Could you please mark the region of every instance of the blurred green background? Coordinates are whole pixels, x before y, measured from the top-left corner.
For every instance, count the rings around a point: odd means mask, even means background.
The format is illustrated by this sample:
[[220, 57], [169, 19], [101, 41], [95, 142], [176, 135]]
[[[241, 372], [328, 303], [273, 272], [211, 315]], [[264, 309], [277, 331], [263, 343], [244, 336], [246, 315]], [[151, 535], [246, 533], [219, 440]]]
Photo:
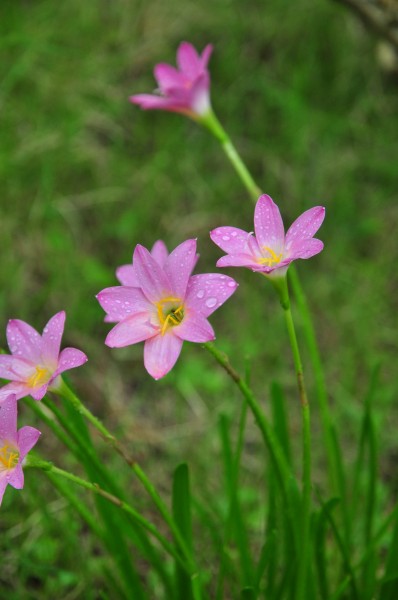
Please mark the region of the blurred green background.
[[[314, 204], [326, 205], [327, 217], [318, 236], [326, 243], [324, 253], [297, 266], [312, 309], [327, 376], [331, 406], [342, 438], [347, 463], [352, 459], [352, 438], [357, 436], [362, 406], [373, 366], [381, 365], [375, 405], [382, 446], [380, 470], [386, 504], [394, 499], [398, 488], [397, 457], [397, 229], [398, 224], [397, 111], [398, 82], [381, 72], [375, 53], [375, 40], [342, 6], [322, 0], [208, 1], [121, 0], [81, 2], [21, 1], [2, 0], [0, 11], [0, 178], [1, 184], [0, 345], [6, 348], [5, 329], [8, 318], [21, 318], [40, 330], [54, 313], [65, 308], [67, 321], [63, 344], [79, 347], [89, 355], [89, 364], [69, 375], [73, 385], [88, 405], [129, 443], [167, 498], [172, 470], [183, 459], [191, 464], [194, 492], [208, 498], [213, 511], [225, 510], [220, 494], [217, 424], [221, 412], [236, 420], [241, 398], [200, 346], [186, 343], [176, 369], [162, 381], [154, 382], [142, 367], [142, 344], [113, 352], [102, 344], [109, 329], [94, 296], [100, 289], [116, 284], [115, 267], [129, 262], [137, 242], [149, 247], [160, 237], [171, 249], [188, 237], [197, 237], [201, 258], [196, 272], [212, 272], [220, 251], [209, 241], [208, 230], [226, 224], [252, 230], [253, 205], [214, 139], [181, 115], [142, 111], [127, 101], [130, 94], [154, 90], [152, 70], [157, 61], [175, 64], [175, 53], [180, 40], [191, 41], [200, 51], [210, 41], [215, 47], [210, 63], [212, 105], [262, 188], [280, 205], [286, 225]], [[3, 562], [0, 574], [0, 598], [97, 598], [102, 584], [104, 556], [72, 512], [39, 472], [29, 472], [23, 493], [8, 489], [1, 509], [0, 546]], [[297, 438], [300, 428], [291, 358], [281, 312], [271, 286], [249, 271], [229, 270], [241, 285], [233, 298], [211, 318], [221, 348], [229, 352], [240, 371], [250, 361], [253, 385], [267, 410], [269, 382], [279, 380], [288, 395], [291, 435]], [[247, 514], [255, 536], [259, 518], [257, 500], [262, 481], [259, 434], [250, 421], [243, 464]], [[43, 425], [41, 453], [65, 467], [73, 464]], [[314, 406], [316, 481], [321, 486], [324, 454], [317, 412]], [[121, 468], [138, 504], [151, 516], [145, 496]], [[35, 423], [25, 406], [20, 410], [20, 423]], [[210, 533], [204, 531], [197, 543], [206, 547]], [[305, 353], [310, 393], [313, 381]]]

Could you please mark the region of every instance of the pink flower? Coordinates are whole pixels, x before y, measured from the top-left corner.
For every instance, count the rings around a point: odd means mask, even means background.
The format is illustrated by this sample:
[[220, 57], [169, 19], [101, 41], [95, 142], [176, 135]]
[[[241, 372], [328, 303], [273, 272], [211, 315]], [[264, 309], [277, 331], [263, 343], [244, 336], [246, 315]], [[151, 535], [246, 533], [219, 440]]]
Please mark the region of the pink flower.
[[2, 501], [5, 490], [8, 484], [17, 489], [22, 489], [24, 486], [24, 476], [22, 468], [22, 463], [26, 455], [36, 443], [42, 432], [30, 426], [26, 426], [17, 431], [17, 400], [15, 394], [10, 394], [4, 399], [0, 405], [0, 506]]
[[162, 268], [146, 248], [140, 245], [136, 247], [133, 258], [135, 271], [140, 287], [117, 286], [105, 289], [98, 294], [97, 298], [105, 312], [118, 320], [118, 324], [109, 333], [105, 342], [109, 347], [123, 347], [144, 341], [144, 361], [145, 367], [151, 376], [158, 379], [167, 374], [177, 361], [184, 341], [203, 343], [214, 339], [214, 332], [207, 318], [229, 298], [237, 288], [237, 284], [232, 278], [217, 274], [190, 275], [197, 261], [196, 248], [196, 240], [191, 239], [180, 244], [167, 258]]
[[65, 312], [61, 311], [52, 317], [45, 327], [42, 336], [28, 324], [20, 320], [10, 320], [7, 327], [7, 339], [12, 355], [0, 355], [0, 377], [11, 381], [0, 390], [0, 401], [6, 394], [14, 393], [18, 399], [30, 395], [36, 400], [41, 400], [49, 387], [55, 388], [57, 384], [56, 379], [62, 372], [83, 365], [87, 360], [86, 355], [79, 350], [72, 348], [66, 348], [60, 352], [60, 346], [66, 317]]
[[182, 113], [194, 118], [204, 117], [210, 110], [210, 98], [209, 94], [210, 80], [207, 66], [212, 50], [212, 45], [206, 45], [201, 57], [192, 45], [186, 42], [181, 42], [177, 52], [177, 62], [179, 70], [167, 64], [161, 63], [155, 66], [154, 75], [158, 85], [158, 95], [142, 94], [131, 96], [129, 100], [146, 110], [157, 109]]
[[318, 206], [310, 209], [303, 213], [291, 226], [285, 235], [283, 223], [278, 207], [268, 195], [262, 195], [257, 202], [255, 209], [254, 220], [255, 235], [234, 227], [219, 227], [210, 232], [210, 237], [227, 255], [219, 259], [217, 263], [218, 267], [242, 266], [264, 274], [275, 277], [284, 276], [290, 263], [298, 258], [307, 259], [321, 252], [323, 248], [323, 242], [313, 237], [323, 222], [325, 214], [325, 208]]

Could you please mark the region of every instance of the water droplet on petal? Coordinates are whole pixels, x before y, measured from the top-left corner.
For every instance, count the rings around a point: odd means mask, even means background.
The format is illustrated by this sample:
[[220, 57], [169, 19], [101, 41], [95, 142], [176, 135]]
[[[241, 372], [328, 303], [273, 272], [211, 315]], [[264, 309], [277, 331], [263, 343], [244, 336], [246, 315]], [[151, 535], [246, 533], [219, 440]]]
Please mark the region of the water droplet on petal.
[[213, 308], [217, 303], [217, 299], [213, 297], [206, 299], [205, 303], [208, 308]]
[[228, 284], [229, 288], [230, 286], [231, 288], [236, 286], [236, 283], [234, 281], [230, 281]]
[[229, 239], [231, 238], [227, 235], [223, 235], [225, 236], [222, 236], [222, 240], [227, 241], [231, 240]]
[[204, 290], [199, 290], [197, 293], [197, 298], [201, 299], [203, 298], [205, 294]]

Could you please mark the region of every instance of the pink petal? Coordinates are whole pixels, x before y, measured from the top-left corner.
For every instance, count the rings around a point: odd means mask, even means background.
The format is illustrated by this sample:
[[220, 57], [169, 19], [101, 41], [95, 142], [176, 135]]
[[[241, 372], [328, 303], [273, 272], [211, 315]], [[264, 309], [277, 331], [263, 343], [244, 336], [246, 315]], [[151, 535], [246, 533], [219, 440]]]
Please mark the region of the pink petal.
[[185, 296], [189, 278], [196, 263], [196, 239], [190, 239], [177, 246], [170, 254], [165, 264], [164, 270], [171, 284], [172, 294], [180, 298], [184, 298]]
[[[44, 397], [46, 394], [50, 384], [53, 380], [55, 378], [53, 375], [53, 379], [52, 377], [49, 382], [43, 385], [39, 388], [30, 388], [30, 392], [29, 392], [32, 398], [37, 401], [41, 401]], [[57, 371], [57, 375], [59, 373], [58, 369]]]
[[192, 308], [196, 311], [200, 312], [204, 317], [207, 317], [223, 304], [236, 290], [238, 286], [237, 282], [230, 277], [214, 273], [206, 274], [195, 275], [190, 278], [185, 302], [188, 308]]
[[213, 242], [225, 252], [229, 254], [237, 254], [249, 252], [248, 247], [248, 240], [251, 235], [247, 232], [238, 228], [226, 226], [224, 227], [218, 227], [210, 232], [210, 236]]
[[9, 473], [7, 472], [2, 472], [4, 473], [0, 474], [0, 505], [1, 505], [5, 490], [8, 484], [8, 477]]
[[0, 408], [5, 398], [10, 394], [14, 394], [18, 400], [26, 396], [30, 395], [31, 389], [26, 383], [18, 382], [12, 382], [0, 388]]
[[216, 266], [219, 267], [246, 267], [251, 269], [261, 267], [261, 265], [256, 261], [254, 257], [248, 254], [241, 254], [239, 255], [227, 255], [222, 257], [217, 261]]
[[17, 402], [15, 394], [10, 394], [2, 400], [0, 406], [0, 440], [7, 440], [11, 442], [17, 442]]
[[207, 342], [215, 339], [214, 331], [212, 327], [205, 317], [199, 313], [189, 312], [184, 318], [181, 324], [173, 329], [173, 333], [183, 340], [199, 343]]
[[20, 460], [21, 462], [28, 452], [34, 447], [38, 440], [41, 434], [41, 432], [35, 428], [29, 426], [25, 426], [20, 429], [17, 434], [17, 440], [18, 446], [20, 453]]
[[151, 301], [157, 301], [162, 297], [170, 295], [171, 289], [171, 285], [165, 273], [148, 251], [147, 249], [140, 245], [137, 245], [134, 252], [133, 260], [141, 288], [146, 297]]
[[9, 477], [8, 482], [10, 485], [16, 489], [22, 489], [24, 486], [24, 475], [21, 463], [18, 463], [12, 471], [9, 471]]
[[268, 195], [262, 195], [257, 202], [255, 209], [254, 220], [255, 233], [258, 244], [261, 248], [266, 247], [271, 248], [277, 254], [283, 250], [284, 246], [284, 227], [280, 212], [278, 207]]
[[176, 336], [170, 331], [163, 336], [159, 335], [147, 340], [144, 347], [144, 365], [150, 375], [156, 380], [161, 378], [167, 374], [174, 366], [180, 354], [183, 342], [180, 338]]
[[147, 311], [133, 315], [123, 320], [110, 331], [104, 343], [110, 347], [123, 347], [137, 343], [146, 340], [152, 336], [157, 335], [159, 328], [154, 326], [150, 322], [150, 313]]
[[197, 52], [195, 48], [190, 44], [186, 42], [182, 42], [179, 46], [177, 52], [177, 63], [180, 70], [182, 72], [190, 79], [192, 80], [199, 75], [202, 69], [201, 61]]
[[323, 221], [325, 216], [325, 207], [317, 206], [306, 211], [296, 219], [289, 229], [286, 236], [286, 249], [289, 250], [297, 243], [310, 238], [317, 232]]
[[148, 301], [140, 289], [131, 287], [121, 286], [114, 286], [103, 290], [96, 296], [101, 306], [113, 321], [116, 322], [124, 319], [135, 313], [143, 312], [148, 309]]
[[1, 378], [13, 381], [25, 382], [35, 371], [35, 365], [14, 355], [0, 355], [0, 378]]
[[154, 95], [146, 94], [139, 94], [139, 95], [130, 96], [129, 100], [133, 103], [138, 105], [144, 110], [165, 110], [173, 112], [180, 112], [184, 110], [189, 110], [190, 106], [187, 102], [181, 102], [179, 99], [178, 101], [174, 98], [167, 98]]
[[17, 355], [22, 358], [26, 358], [36, 364], [40, 363], [41, 358], [42, 340], [38, 332], [28, 324], [23, 321], [17, 319], [13, 319], [8, 322], [7, 329], [7, 338], [9, 347], [12, 353]]
[[56, 377], [59, 374], [70, 369], [78, 367], [86, 363], [88, 359], [86, 355], [81, 351], [77, 349], [68, 347], [62, 350], [59, 356], [58, 367], [56, 371], [53, 375], [50, 381], [53, 381]]
[[131, 264], [126, 265], [122, 265], [116, 269], [116, 276], [117, 278], [123, 286], [134, 287], [139, 287], [138, 277], [137, 277], [134, 266]]
[[204, 69], [206, 69], [211, 55], [213, 50], [213, 46], [209, 43], [204, 49], [200, 58], [203, 70]]
[[165, 244], [162, 240], [157, 240], [154, 244], [152, 248], [151, 253], [152, 256], [161, 267], [163, 267], [166, 262], [167, 259], [169, 254], [167, 248]]
[[191, 98], [189, 102], [190, 106], [194, 113], [198, 115], [203, 116], [210, 111], [210, 106], [209, 83], [209, 75], [205, 72], [197, 78], [191, 89]]
[[297, 259], [308, 259], [322, 251], [324, 246], [323, 242], [315, 238], [311, 238], [302, 241], [294, 243], [289, 251], [289, 256], [292, 260]]
[[161, 63], [156, 65], [154, 71], [155, 78], [162, 93], [166, 95], [168, 94], [168, 92], [174, 88], [179, 87], [184, 85], [184, 78], [180, 72], [175, 68], [165, 63]]
[[63, 334], [66, 315], [63, 310], [52, 317], [44, 328], [42, 338], [42, 356], [44, 364], [49, 366], [51, 369], [55, 369], [57, 366], [62, 336]]

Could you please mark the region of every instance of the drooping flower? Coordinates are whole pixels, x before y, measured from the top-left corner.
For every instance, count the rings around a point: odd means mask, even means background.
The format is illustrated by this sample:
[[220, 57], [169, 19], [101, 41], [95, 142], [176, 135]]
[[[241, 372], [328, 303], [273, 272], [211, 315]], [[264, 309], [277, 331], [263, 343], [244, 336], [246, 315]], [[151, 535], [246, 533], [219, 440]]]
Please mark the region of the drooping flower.
[[22, 489], [24, 486], [24, 476], [22, 468], [22, 463], [26, 455], [33, 447], [42, 433], [31, 426], [26, 426], [17, 431], [17, 400], [15, 394], [10, 394], [2, 400], [0, 407], [0, 506], [2, 501], [5, 490], [8, 484], [17, 489]]
[[217, 263], [217, 267], [245, 267], [272, 277], [280, 277], [284, 276], [290, 263], [297, 259], [307, 259], [321, 252], [323, 248], [323, 242], [313, 237], [323, 222], [326, 210], [320, 206], [314, 207], [306, 211], [296, 219], [285, 235], [284, 227], [279, 208], [268, 195], [262, 195], [257, 202], [254, 215], [254, 225], [255, 235], [234, 227], [219, 227], [210, 232], [210, 237], [227, 255], [219, 259]]
[[14, 393], [18, 399], [30, 395], [36, 400], [42, 400], [48, 389], [57, 387], [57, 378], [62, 372], [83, 365], [87, 360], [87, 356], [79, 350], [74, 348], [66, 348], [60, 352], [60, 346], [66, 317], [65, 312], [61, 311], [52, 317], [45, 327], [41, 336], [33, 327], [23, 321], [14, 319], [10, 320], [7, 327], [7, 339], [12, 355], [0, 355], [0, 377], [11, 381], [0, 390], [0, 405], [5, 394]]
[[105, 342], [109, 347], [123, 347], [144, 341], [144, 365], [151, 376], [158, 380], [171, 370], [178, 358], [184, 341], [203, 343], [214, 339], [214, 332], [207, 318], [233, 294], [238, 284], [230, 277], [213, 273], [209, 274], [191, 275], [197, 259], [196, 250], [196, 240], [192, 239], [181, 243], [167, 258], [162, 268], [146, 248], [138, 244], [135, 249], [133, 259], [135, 270], [140, 287], [117, 286], [105, 289], [98, 294], [97, 298], [105, 312], [113, 318], [117, 317], [118, 323], [109, 333]]
[[207, 65], [212, 51], [212, 46], [207, 44], [201, 56], [192, 45], [186, 42], [182, 42], [177, 51], [177, 61], [178, 69], [162, 62], [154, 67], [154, 75], [158, 85], [157, 94], [141, 94], [130, 97], [130, 101], [138, 105], [145, 110], [157, 109], [182, 113], [195, 119], [205, 116], [210, 110], [210, 97], [209, 93], [210, 83], [210, 77], [207, 69]]

